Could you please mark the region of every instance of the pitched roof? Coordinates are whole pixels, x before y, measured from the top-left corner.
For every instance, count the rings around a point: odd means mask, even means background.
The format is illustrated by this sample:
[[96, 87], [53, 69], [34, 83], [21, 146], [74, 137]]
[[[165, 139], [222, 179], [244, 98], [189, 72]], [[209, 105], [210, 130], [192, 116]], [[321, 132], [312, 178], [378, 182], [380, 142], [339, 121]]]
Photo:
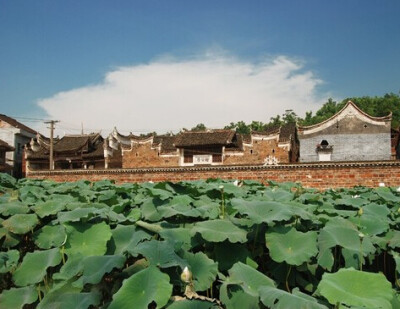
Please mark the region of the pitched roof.
[[163, 135], [159, 136], [154, 136], [153, 141], [153, 146], [155, 146], [159, 145], [160, 147], [160, 152], [163, 153], [168, 153], [175, 152], [177, 149], [174, 145], [176, 138], [176, 136], [166, 135]]
[[344, 107], [338, 112], [329, 118], [319, 123], [307, 126], [298, 126], [298, 130], [300, 134], [309, 131], [317, 129], [325, 124], [330, 125], [334, 123], [335, 119], [339, 118], [347, 113], [351, 112], [355, 112], [359, 117], [363, 117], [365, 119], [374, 123], [381, 123], [381, 124], [392, 120], [392, 111], [387, 116], [379, 117], [375, 117], [368, 114], [361, 110], [356, 104], [349, 100]]
[[61, 138], [54, 146], [54, 152], [60, 152], [58, 153], [67, 152], [75, 152], [80, 150], [84, 147], [87, 146], [91, 146], [88, 144], [93, 144], [99, 137], [101, 135], [97, 134], [91, 134], [87, 135], [67, 135]]
[[0, 149], [4, 149], [6, 151], [13, 151], [16, 149], [4, 141], [0, 139]]
[[10, 117], [3, 114], [0, 114], [0, 120], [6, 122], [12, 126], [16, 128], [19, 128], [24, 130], [30, 133], [35, 134], [38, 132], [21, 123], [13, 118]]
[[176, 136], [175, 143], [175, 147], [184, 147], [205, 146], [225, 146], [231, 143], [234, 136], [235, 136], [236, 132], [231, 130], [216, 130], [212, 131], [206, 131], [184, 132]]
[[[100, 134], [96, 133], [97, 134], [81, 135], [67, 135], [58, 140], [55, 140], [54, 145], [54, 153], [55, 157], [64, 155], [75, 154], [80, 151], [82, 152], [82, 158], [89, 158], [93, 157], [104, 156], [103, 139]], [[48, 144], [44, 143], [48, 140], [42, 136], [38, 136], [37, 138], [27, 145], [26, 151], [28, 159], [49, 159], [49, 149]]]

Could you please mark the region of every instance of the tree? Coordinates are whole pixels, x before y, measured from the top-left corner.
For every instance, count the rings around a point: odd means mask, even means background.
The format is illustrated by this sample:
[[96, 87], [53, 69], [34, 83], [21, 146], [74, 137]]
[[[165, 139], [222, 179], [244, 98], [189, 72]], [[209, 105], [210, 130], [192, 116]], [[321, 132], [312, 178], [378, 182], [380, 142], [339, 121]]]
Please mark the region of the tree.
[[190, 132], [191, 131], [205, 131], [207, 129], [206, 126], [202, 123], [200, 123], [195, 126], [196, 127], [191, 128]]

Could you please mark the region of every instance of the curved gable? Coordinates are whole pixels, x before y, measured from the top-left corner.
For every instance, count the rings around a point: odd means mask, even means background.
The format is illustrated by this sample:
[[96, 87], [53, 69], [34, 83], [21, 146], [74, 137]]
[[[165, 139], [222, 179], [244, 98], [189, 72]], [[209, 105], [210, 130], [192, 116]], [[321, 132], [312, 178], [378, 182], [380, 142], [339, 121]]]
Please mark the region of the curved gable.
[[321, 132], [338, 125], [341, 121], [353, 121], [365, 123], [373, 126], [384, 127], [391, 124], [392, 113], [386, 116], [382, 117], [375, 117], [371, 116], [364, 112], [355, 105], [352, 101], [348, 101], [346, 105], [337, 113], [328, 119], [320, 123], [314, 125], [306, 126], [299, 126], [298, 131], [299, 135], [307, 135]]

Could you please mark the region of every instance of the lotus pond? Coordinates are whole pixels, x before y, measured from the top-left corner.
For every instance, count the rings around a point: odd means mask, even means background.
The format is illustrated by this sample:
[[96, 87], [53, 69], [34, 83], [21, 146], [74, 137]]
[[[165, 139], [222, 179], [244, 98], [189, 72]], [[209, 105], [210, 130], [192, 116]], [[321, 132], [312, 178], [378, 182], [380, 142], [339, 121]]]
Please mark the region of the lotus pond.
[[115, 184], [111, 181], [63, 183], [25, 179], [18, 181], [7, 175], [0, 173], [0, 308], [119, 308], [140, 308], [200, 309], [217, 308], [237, 309], [258, 308], [400, 308], [400, 192], [395, 188], [382, 187], [374, 189], [358, 187], [352, 189], [319, 191], [303, 188], [297, 183], [278, 184], [270, 182], [268, 187], [254, 181], [232, 182], [216, 180], [174, 183]]

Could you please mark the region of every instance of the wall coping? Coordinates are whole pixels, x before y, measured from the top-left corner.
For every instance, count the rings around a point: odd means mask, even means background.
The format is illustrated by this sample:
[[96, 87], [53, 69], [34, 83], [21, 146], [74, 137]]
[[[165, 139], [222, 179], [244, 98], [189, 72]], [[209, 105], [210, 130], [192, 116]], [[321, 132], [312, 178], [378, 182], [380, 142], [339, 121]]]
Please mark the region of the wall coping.
[[155, 173], [165, 172], [168, 173], [172, 172], [173, 173], [179, 172], [184, 173], [190, 172], [215, 171], [234, 171], [247, 170], [262, 171], [282, 169], [288, 170], [293, 169], [305, 169], [344, 168], [383, 167], [400, 166], [400, 160], [389, 160], [387, 161], [375, 161], [343, 162], [321, 162], [288, 164], [268, 165], [236, 165], [214, 166], [181, 167], [164, 167], [142, 168], [129, 168], [107, 169], [99, 169], [59, 170], [31, 171], [27, 173], [27, 177], [31, 176], [60, 175], [82, 175], [105, 174], [132, 174]]

